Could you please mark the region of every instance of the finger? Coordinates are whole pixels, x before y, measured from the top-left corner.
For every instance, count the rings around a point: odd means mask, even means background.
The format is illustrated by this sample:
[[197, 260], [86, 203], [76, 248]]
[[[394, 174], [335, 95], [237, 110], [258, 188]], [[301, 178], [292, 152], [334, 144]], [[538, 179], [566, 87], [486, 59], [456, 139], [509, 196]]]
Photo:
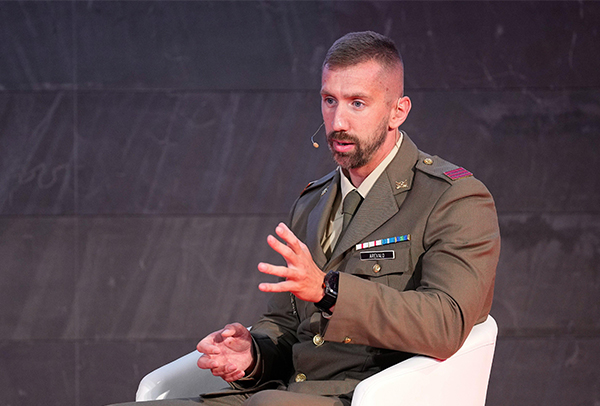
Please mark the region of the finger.
[[231, 371], [228, 372], [225, 365], [217, 364], [210, 368], [211, 372], [214, 376], [219, 376], [221, 377], [227, 374], [231, 373]]
[[231, 337], [235, 335], [236, 331], [235, 327], [231, 325], [227, 325], [221, 332], [221, 336], [225, 339]]
[[297, 254], [300, 254], [301, 248], [300, 240], [296, 237], [294, 233], [288, 228], [286, 224], [282, 222], [278, 224], [275, 231], [280, 238], [285, 241], [288, 246]]
[[247, 331], [247, 329], [241, 324], [236, 322], [236, 323], [227, 324], [223, 329], [221, 333], [221, 334], [224, 339], [225, 340], [229, 338], [243, 336]]
[[228, 374], [221, 376], [221, 378], [228, 382], [232, 382], [240, 379], [244, 377], [245, 375], [243, 371], [237, 371], [237, 372], [230, 374]]
[[278, 253], [283, 256], [285, 260], [289, 262], [295, 254], [294, 250], [289, 246], [283, 243], [270, 234], [267, 238], [267, 242], [270, 247]]
[[263, 283], [259, 284], [259, 290], [266, 292], [294, 292], [297, 284], [292, 281], [284, 281], [277, 283]]
[[214, 376], [215, 375], [222, 376], [236, 372], [238, 369], [232, 364], [226, 364], [224, 365], [215, 365], [211, 370]]
[[216, 355], [221, 353], [219, 347], [216, 346], [206, 342], [203, 341], [199, 342], [196, 348], [200, 353], [211, 355]]
[[239, 370], [235, 365], [230, 363], [223, 366], [219, 366], [210, 370], [214, 376], [218, 376], [224, 379], [228, 377], [238, 379], [240, 378], [234, 378], [240, 375], [240, 371], [242, 376], [244, 375], [244, 372]]
[[211, 369], [211, 370], [218, 367], [218, 363], [214, 360], [210, 359], [210, 357], [204, 355], [198, 359], [197, 364], [199, 368], [204, 369]]
[[276, 266], [262, 262], [258, 264], [258, 270], [263, 273], [278, 276], [284, 278], [288, 278], [294, 275], [290, 272], [289, 268], [281, 266]]

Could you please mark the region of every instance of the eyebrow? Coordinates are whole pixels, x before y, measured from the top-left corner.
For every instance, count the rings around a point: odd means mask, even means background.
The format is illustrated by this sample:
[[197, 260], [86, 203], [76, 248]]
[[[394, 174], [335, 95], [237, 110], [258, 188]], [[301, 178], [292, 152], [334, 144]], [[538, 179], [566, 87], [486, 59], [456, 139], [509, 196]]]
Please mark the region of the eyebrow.
[[344, 95], [346, 99], [347, 98], [356, 99], [356, 98], [365, 99], [369, 99], [370, 97], [369, 95], [361, 93], [355, 93], [357, 94]]
[[[341, 94], [344, 99], [370, 99], [370, 97], [368, 94], [360, 93], [349, 93], [345, 94]], [[321, 89], [320, 94], [323, 96], [327, 95], [331, 97], [331, 93], [326, 91], [325, 89]]]

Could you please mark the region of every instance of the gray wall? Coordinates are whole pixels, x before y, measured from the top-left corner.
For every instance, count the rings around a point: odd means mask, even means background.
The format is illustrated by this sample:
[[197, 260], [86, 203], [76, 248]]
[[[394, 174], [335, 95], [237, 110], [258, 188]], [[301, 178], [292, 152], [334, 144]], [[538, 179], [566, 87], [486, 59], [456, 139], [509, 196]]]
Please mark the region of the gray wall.
[[160, 1], [0, 1], [0, 405], [97, 405], [132, 399], [139, 379], [152, 369], [193, 349], [198, 339], [231, 320], [250, 324], [262, 311], [266, 298], [255, 286], [263, 279], [256, 269], [258, 261], [279, 261], [264, 242], [305, 184], [333, 168], [327, 148], [313, 149], [308, 139], [319, 125], [320, 62], [331, 42], [348, 31], [373, 29], [394, 37], [405, 57], [407, 91], [415, 105], [404, 128], [422, 149], [468, 168], [487, 184], [497, 200], [503, 239], [493, 312], [500, 330], [487, 405], [598, 405], [600, 401], [600, 271], [600, 188], [598, 140], [600, 125], [600, 2], [478, 2]]

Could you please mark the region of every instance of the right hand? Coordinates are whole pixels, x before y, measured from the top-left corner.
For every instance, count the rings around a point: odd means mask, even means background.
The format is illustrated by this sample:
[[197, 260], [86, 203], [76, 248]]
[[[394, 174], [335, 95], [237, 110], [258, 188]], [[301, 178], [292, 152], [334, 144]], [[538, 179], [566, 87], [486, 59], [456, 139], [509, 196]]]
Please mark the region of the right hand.
[[196, 349], [203, 354], [199, 359], [197, 363], [200, 368], [205, 369], [210, 369], [214, 376], [218, 376], [228, 382], [234, 381], [244, 377], [245, 373], [244, 371], [254, 365], [253, 344], [251, 336], [248, 330], [242, 325], [237, 323], [227, 325], [221, 330], [211, 333], [199, 342]]

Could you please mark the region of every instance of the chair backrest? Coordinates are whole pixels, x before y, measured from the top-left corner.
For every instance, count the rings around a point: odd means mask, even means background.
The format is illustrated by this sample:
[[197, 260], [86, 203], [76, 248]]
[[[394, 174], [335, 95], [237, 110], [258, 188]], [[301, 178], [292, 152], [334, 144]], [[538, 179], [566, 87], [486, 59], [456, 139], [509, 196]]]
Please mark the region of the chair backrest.
[[424, 406], [484, 406], [498, 329], [494, 318], [489, 315], [485, 322], [475, 326], [460, 350], [447, 360], [442, 361], [423, 356], [416, 356], [389, 368], [361, 382], [354, 392], [352, 406], [379, 406], [383, 405]]

